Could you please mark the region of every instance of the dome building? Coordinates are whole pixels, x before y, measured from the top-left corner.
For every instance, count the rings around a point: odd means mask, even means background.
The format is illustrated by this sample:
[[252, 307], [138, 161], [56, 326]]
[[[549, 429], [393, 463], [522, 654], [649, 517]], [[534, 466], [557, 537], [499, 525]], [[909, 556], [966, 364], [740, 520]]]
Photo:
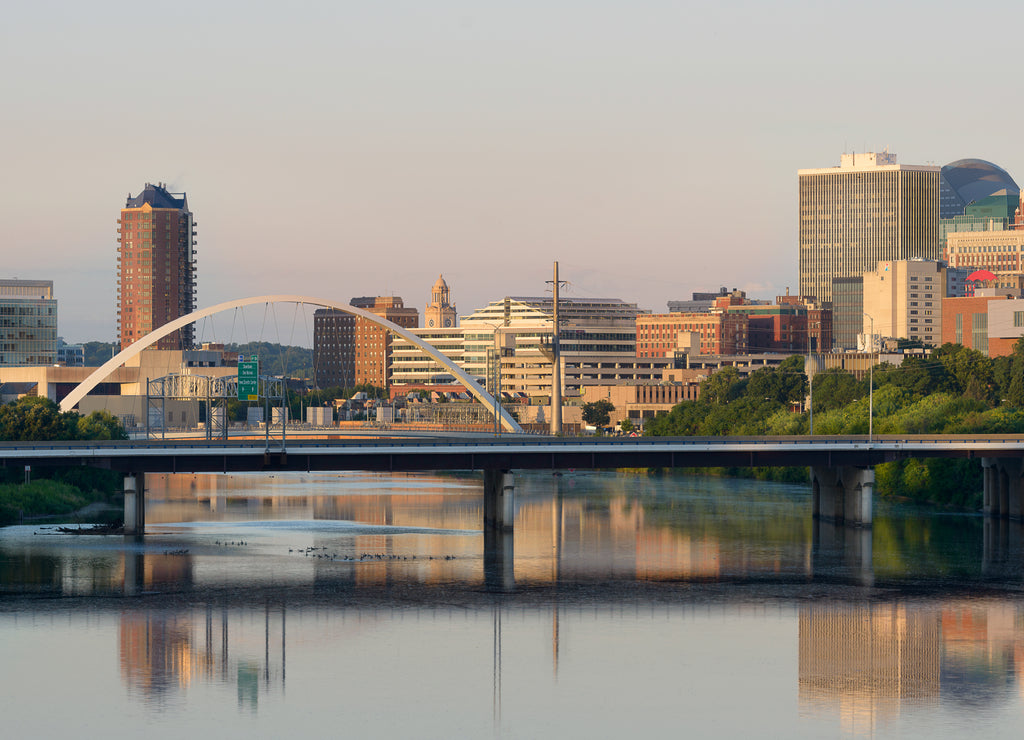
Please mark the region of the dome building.
[[961, 159], [942, 166], [940, 174], [940, 219], [947, 219], [966, 214], [967, 207], [973, 204], [981, 205], [989, 198], [993, 199], [991, 205], [999, 210], [1008, 209], [1008, 213], [1000, 213], [997, 217], [1012, 217], [1020, 198], [1020, 188], [1006, 171], [991, 162], [978, 159]]

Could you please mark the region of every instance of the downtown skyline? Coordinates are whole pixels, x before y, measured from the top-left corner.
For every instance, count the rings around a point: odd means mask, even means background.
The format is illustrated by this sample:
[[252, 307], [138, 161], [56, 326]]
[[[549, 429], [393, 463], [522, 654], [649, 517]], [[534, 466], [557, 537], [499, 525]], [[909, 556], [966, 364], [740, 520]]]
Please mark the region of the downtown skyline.
[[[5, 156], [0, 188], [0, 236], [7, 262], [4, 278], [52, 280], [60, 308], [60, 333], [70, 342], [116, 338], [116, 218], [126, 194], [156, 180], [188, 195], [198, 228], [198, 306], [265, 293], [299, 293], [345, 301], [357, 295], [395, 295], [421, 309], [439, 272], [464, 314], [504, 295], [542, 295], [556, 259], [573, 297], [619, 297], [656, 312], [696, 291], [736, 288], [761, 298], [797, 291], [797, 169], [835, 166], [842, 151], [891, 150], [902, 163], [939, 165], [970, 156], [993, 161], [1015, 177], [1024, 176], [1024, 161], [1013, 122], [1021, 104], [1005, 95], [1012, 80], [942, 62], [940, 40], [953, 34], [953, 4], [862, 5], [853, 19], [842, 7], [789, 2], [771, 6], [647, 3], [626, 7], [563, 2], [487, 8], [466, 2], [371, 7], [311, 2], [296, 10], [259, 2], [245, 7], [181, 3], [171, 17], [153, 8], [107, 2], [87, 7], [56, 2], [13, 9], [0, 34], [0, 58], [13, 73], [0, 79]], [[986, 43], [984, 58], [989, 69], [1014, 69], [1012, 46]], [[957, 56], [981, 55], [982, 38], [962, 39]], [[952, 107], [949, 90], [972, 92]], [[995, 100], [982, 109], [968, 100]]]

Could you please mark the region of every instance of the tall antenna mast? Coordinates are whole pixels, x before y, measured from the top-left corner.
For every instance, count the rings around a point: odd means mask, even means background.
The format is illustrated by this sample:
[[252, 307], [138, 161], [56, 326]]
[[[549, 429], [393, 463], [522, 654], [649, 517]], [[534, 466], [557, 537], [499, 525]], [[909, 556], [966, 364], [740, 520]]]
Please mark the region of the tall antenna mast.
[[559, 436], [562, 432], [562, 380], [560, 360], [560, 330], [559, 307], [559, 291], [560, 283], [558, 275], [558, 262], [554, 261], [554, 278], [552, 282], [553, 298], [553, 326], [552, 349], [552, 383], [550, 433]]

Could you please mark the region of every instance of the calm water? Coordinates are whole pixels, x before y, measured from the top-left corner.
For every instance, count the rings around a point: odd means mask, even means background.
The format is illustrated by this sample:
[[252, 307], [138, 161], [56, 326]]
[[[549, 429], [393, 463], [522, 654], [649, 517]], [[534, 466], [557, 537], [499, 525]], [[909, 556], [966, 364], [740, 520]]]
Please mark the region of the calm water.
[[48, 525], [0, 529], [0, 680], [4, 736], [179, 737], [188, 731], [216, 737], [406, 737], [839, 736], [1017, 736], [1024, 712], [1024, 554], [1021, 525], [993, 524], [975, 516], [880, 504], [873, 531], [862, 532], [813, 523], [807, 487], [719, 479], [588, 474], [519, 474], [515, 535], [484, 540], [480, 483], [477, 477], [344, 475], [150, 477], [146, 538], [63, 535]]

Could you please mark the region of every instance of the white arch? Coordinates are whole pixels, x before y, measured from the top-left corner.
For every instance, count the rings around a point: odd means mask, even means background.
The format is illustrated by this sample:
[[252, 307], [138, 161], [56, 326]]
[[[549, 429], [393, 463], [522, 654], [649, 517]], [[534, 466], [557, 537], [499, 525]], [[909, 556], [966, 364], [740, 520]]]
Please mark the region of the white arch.
[[[226, 310], [264, 303], [289, 303], [306, 304], [333, 309], [364, 318], [385, 328], [414, 344], [448, 369], [477, 399], [494, 413], [497, 405], [494, 398], [460, 367], [434, 347], [409, 331], [369, 311], [334, 301], [297, 295], [267, 295], [234, 300], [201, 309], [167, 323], [134, 343], [113, 357], [92, 373], [63, 399], [60, 405], [62, 411], [71, 410], [96, 386], [126, 361], [136, 356], [162, 338], [198, 320]], [[504, 407], [500, 407], [502, 427], [511, 432], [521, 433], [522, 429]]]

